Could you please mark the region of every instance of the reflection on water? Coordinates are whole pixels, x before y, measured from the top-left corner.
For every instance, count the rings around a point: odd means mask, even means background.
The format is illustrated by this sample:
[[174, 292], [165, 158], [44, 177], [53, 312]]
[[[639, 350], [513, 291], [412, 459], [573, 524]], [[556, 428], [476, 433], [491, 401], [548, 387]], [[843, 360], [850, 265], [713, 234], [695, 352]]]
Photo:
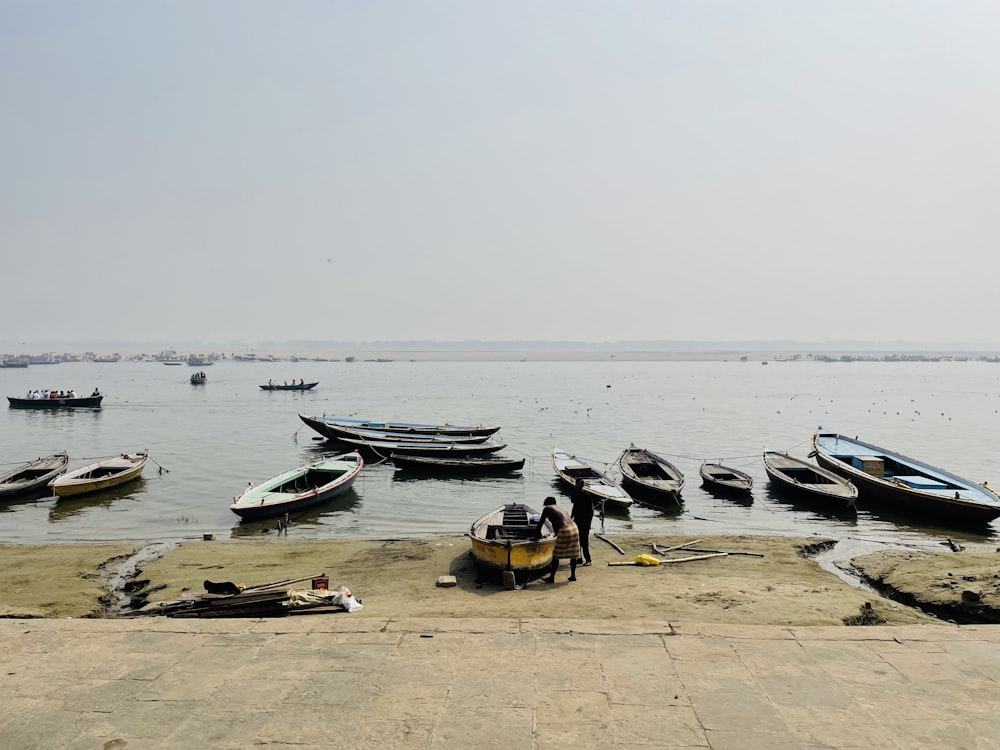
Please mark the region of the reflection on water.
[[830, 498], [819, 496], [814, 497], [803, 492], [795, 492], [769, 482], [766, 487], [765, 496], [770, 503], [782, 504], [795, 511], [813, 514], [814, 518], [821, 519], [836, 520], [851, 525], [856, 525], [857, 515], [857, 509], [855, 503], [849, 503], [839, 498]]
[[109, 510], [116, 502], [128, 499], [138, 500], [142, 498], [145, 487], [146, 480], [141, 476], [125, 484], [88, 494], [65, 497], [53, 496], [48, 512], [49, 520], [53, 522], [65, 522], [84, 512], [99, 510]]

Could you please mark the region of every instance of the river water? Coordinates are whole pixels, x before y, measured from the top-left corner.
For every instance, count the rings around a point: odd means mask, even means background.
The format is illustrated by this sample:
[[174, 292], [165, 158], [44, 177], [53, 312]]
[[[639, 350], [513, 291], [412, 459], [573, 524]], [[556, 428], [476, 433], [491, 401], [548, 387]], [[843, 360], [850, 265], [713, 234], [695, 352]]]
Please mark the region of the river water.
[[[41, 455], [68, 450], [72, 468], [109, 456], [148, 448], [152, 459], [139, 482], [99, 494], [61, 501], [47, 493], [0, 502], [0, 542], [47, 543], [126, 540], [177, 541], [213, 533], [219, 538], [273, 535], [274, 522], [240, 523], [227, 506], [245, 486], [314, 459], [331, 449], [297, 418], [299, 413], [410, 421], [500, 425], [506, 455], [528, 459], [522, 475], [476, 480], [414, 478], [395, 472], [391, 464], [368, 464], [350, 492], [293, 520], [287, 537], [312, 540], [403, 537], [465, 532], [474, 519], [504, 502], [525, 502], [539, 507], [544, 496], [561, 493], [548, 457], [554, 445], [599, 465], [610, 465], [631, 442], [671, 458], [688, 477], [681, 507], [669, 513], [635, 506], [627, 516], [605, 519], [607, 533], [819, 535], [844, 540], [936, 546], [945, 538], [989, 543], [1000, 537], [997, 522], [979, 532], [959, 531], [862, 509], [855, 517], [793, 504], [770, 492], [760, 457], [763, 449], [780, 450], [806, 457], [812, 432], [820, 425], [913, 456], [969, 478], [1000, 486], [1000, 365], [986, 362], [851, 362], [625, 361], [600, 361], [218, 362], [207, 368], [208, 384], [194, 387], [187, 380], [195, 368], [147, 362], [73, 363], [0, 370], [4, 394], [20, 396], [32, 388], [70, 389], [89, 394], [96, 385], [107, 395], [101, 410], [57, 411], [0, 410], [0, 463], [4, 469]], [[751, 503], [716, 497], [700, 487], [697, 470], [702, 459], [720, 460], [749, 472], [756, 481]], [[320, 381], [316, 390], [302, 393], [261, 391], [258, 384], [300, 379]]]

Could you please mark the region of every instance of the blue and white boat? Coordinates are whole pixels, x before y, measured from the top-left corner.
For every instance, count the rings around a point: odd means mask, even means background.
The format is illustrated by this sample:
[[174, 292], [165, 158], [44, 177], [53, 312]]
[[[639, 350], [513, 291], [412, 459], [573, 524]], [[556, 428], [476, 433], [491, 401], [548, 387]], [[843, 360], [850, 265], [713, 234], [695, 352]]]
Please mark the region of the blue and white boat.
[[847, 478], [858, 487], [860, 505], [885, 506], [904, 514], [924, 516], [943, 525], [984, 525], [1000, 516], [1000, 496], [985, 483], [979, 484], [944, 470], [881, 447], [820, 428], [813, 436], [813, 454], [820, 465]]

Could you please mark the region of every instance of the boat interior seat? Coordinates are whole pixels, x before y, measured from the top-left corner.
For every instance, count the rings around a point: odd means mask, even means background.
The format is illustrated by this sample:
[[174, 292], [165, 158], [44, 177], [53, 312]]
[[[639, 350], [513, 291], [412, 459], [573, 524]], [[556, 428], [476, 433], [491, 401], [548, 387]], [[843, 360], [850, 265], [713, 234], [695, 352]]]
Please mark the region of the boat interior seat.
[[524, 540], [532, 538], [535, 534], [535, 530], [534, 526], [528, 525], [498, 525], [492, 524], [487, 527], [486, 539], [501, 539]]

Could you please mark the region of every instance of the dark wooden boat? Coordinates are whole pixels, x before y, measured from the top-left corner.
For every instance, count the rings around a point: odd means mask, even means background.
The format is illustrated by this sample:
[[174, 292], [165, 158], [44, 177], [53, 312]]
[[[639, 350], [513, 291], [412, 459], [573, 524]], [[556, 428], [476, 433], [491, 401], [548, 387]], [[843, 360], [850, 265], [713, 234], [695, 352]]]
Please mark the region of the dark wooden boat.
[[709, 489], [719, 492], [737, 494], [749, 494], [753, 486], [753, 479], [748, 473], [718, 463], [704, 462], [698, 470], [704, 486]]
[[538, 512], [529, 506], [518, 503], [511, 503], [499, 507], [477, 519], [471, 526], [468, 535], [471, 539], [473, 560], [480, 570], [487, 573], [498, 573], [512, 578], [514, 582], [524, 583], [532, 577], [541, 574], [549, 568], [557, 538], [548, 522], [544, 525], [541, 538], [535, 538]]
[[854, 507], [858, 494], [857, 487], [848, 480], [829, 470], [781, 452], [773, 451], [764, 451], [763, 456], [764, 467], [770, 481], [772, 488], [807, 499], [823, 501], [837, 507]]
[[415, 455], [437, 457], [464, 457], [488, 455], [499, 451], [507, 446], [503, 443], [470, 444], [452, 443], [435, 443], [399, 441], [372, 441], [357, 439], [341, 438], [336, 441], [341, 444], [381, 458], [390, 458], [398, 455], [409, 456]]
[[[363, 420], [324, 415], [320, 417], [314, 416], [308, 418], [323, 423], [358, 430], [371, 430], [402, 435], [419, 434], [470, 436], [490, 436], [499, 431], [500, 427], [468, 426], [447, 424], [412, 423], [391, 421]], [[306, 417], [299, 415], [305, 421]]]
[[633, 503], [633, 498], [613, 479], [581, 459], [558, 448], [553, 448], [551, 459], [554, 470], [563, 482], [571, 489], [575, 488], [578, 479], [583, 479], [583, 492], [592, 498], [596, 507], [618, 512], [626, 511]]
[[648, 504], [674, 506], [680, 502], [685, 481], [683, 473], [675, 466], [664, 458], [649, 450], [639, 448], [633, 444], [623, 452], [618, 462], [622, 477], [622, 484], [626, 491], [635, 498]]
[[285, 384], [281, 385], [273, 384], [263, 384], [259, 386], [262, 390], [269, 391], [303, 391], [311, 389], [318, 385], [318, 381], [314, 382], [293, 384]]
[[491, 457], [441, 458], [421, 456], [394, 454], [392, 458], [395, 469], [417, 472], [451, 475], [475, 475], [479, 476], [505, 474], [520, 471], [525, 463], [524, 459], [510, 459]]
[[254, 520], [299, 511], [337, 496], [348, 491], [365, 464], [362, 457], [356, 452], [329, 457], [286, 471], [256, 485], [250, 485], [243, 493], [236, 497], [229, 508], [243, 520]]
[[339, 440], [343, 438], [373, 441], [386, 441], [393, 442], [398, 441], [447, 444], [466, 443], [483, 443], [490, 439], [488, 435], [449, 435], [425, 433], [405, 434], [369, 429], [355, 429], [324, 422], [322, 426], [324, 435], [330, 439]]
[[68, 455], [64, 452], [40, 458], [25, 463], [0, 475], [0, 497], [9, 497], [30, 492], [44, 487], [52, 480], [67, 470], [69, 460]]
[[100, 408], [104, 395], [70, 398], [49, 398], [35, 399], [8, 397], [9, 408], [34, 409], [59, 409], [82, 408]]
[[904, 514], [918, 515], [945, 525], [963, 525], [986, 524], [1000, 516], [1000, 496], [984, 483], [979, 484], [923, 462], [860, 440], [835, 433], [818, 430], [813, 437], [813, 454], [819, 464], [848, 479], [858, 487], [860, 503], [887, 507]]
[[202, 372], [191, 374], [190, 379], [190, 383], [193, 385], [198, 385], [207, 383], [207, 377], [206, 373]]

